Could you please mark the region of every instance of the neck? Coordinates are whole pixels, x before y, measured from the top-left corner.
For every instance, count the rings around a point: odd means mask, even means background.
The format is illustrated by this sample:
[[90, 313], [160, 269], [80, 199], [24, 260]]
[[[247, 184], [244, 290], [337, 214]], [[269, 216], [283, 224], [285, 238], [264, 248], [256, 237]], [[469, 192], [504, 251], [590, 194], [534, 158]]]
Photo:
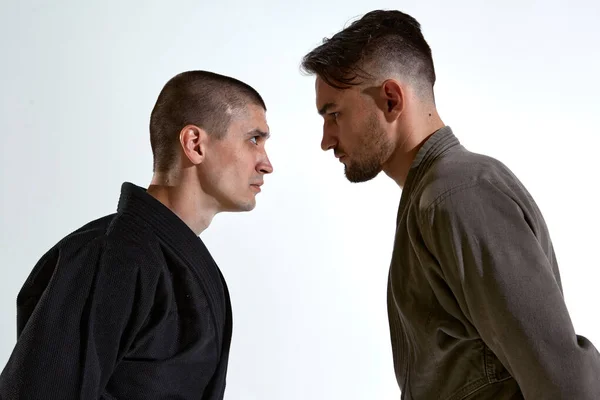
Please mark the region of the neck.
[[213, 218], [218, 212], [218, 208], [214, 200], [202, 190], [193, 171], [185, 171], [163, 173], [156, 171], [147, 190], [147, 192], [167, 207], [179, 217], [196, 235], [200, 235], [210, 224]]
[[425, 107], [417, 113], [418, 117], [413, 120], [406, 120], [400, 125], [403, 133], [398, 135], [400, 139], [397, 147], [391, 157], [384, 165], [383, 170], [389, 177], [395, 181], [400, 188], [404, 187], [410, 168], [419, 150], [425, 141], [436, 131], [445, 126], [434, 106]]

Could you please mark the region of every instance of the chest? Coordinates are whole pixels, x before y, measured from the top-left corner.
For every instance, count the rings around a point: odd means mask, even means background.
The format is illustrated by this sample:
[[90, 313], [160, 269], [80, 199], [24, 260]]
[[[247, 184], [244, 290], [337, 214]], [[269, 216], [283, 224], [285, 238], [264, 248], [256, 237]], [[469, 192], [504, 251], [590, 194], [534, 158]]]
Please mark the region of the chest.
[[438, 259], [428, 246], [426, 238], [422, 228], [422, 222], [411, 208], [407, 207], [406, 211], [399, 217], [396, 232], [389, 274], [389, 300], [393, 305], [393, 311], [397, 312], [409, 337], [417, 338], [413, 344], [417, 345], [424, 341], [430, 341], [426, 347], [440, 340], [440, 332], [453, 337], [469, 338], [474, 337], [475, 331], [465, 316], [456, 297], [447, 282]]
[[407, 210], [399, 216], [395, 234], [394, 245], [390, 264], [389, 283], [389, 293], [396, 310], [407, 324], [423, 330], [428, 322], [435, 307], [435, 296], [431, 286], [430, 277], [430, 256], [426, 254], [426, 250], [424, 240], [420, 232], [416, 215]]

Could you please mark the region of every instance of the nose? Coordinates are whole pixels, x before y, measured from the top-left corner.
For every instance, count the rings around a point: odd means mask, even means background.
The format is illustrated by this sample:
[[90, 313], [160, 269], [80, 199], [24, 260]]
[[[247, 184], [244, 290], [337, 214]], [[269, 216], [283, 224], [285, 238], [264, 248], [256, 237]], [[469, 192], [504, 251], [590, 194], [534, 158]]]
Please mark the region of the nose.
[[324, 126], [323, 133], [323, 135], [321, 143], [321, 147], [323, 151], [327, 151], [333, 149], [336, 145], [336, 141], [333, 135], [330, 134]]
[[273, 167], [268, 157], [265, 152], [263, 159], [262, 157], [262, 159], [257, 165], [256, 171], [261, 174], [269, 174], [273, 172]]

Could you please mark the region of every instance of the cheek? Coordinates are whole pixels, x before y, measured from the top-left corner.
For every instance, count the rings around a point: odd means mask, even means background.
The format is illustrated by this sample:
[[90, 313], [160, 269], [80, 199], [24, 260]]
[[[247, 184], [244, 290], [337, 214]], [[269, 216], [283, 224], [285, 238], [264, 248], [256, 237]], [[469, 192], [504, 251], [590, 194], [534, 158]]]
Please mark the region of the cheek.
[[209, 161], [211, 162], [207, 166], [207, 173], [211, 182], [214, 187], [219, 188], [218, 190], [221, 191], [229, 192], [237, 179], [237, 168], [238, 158], [237, 153], [234, 149], [223, 146], [223, 148], [214, 149], [216, 156]]
[[340, 120], [337, 127], [339, 136], [342, 143], [346, 143], [346, 145], [351, 147], [355, 147], [356, 143], [360, 141], [361, 137], [363, 134], [361, 127], [356, 121], [346, 120]]
[[232, 153], [223, 166], [223, 172], [225, 176], [223, 175], [224, 183], [232, 187], [238, 187], [248, 181], [252, 174], [254, 167], [254, 154], [247, 149], [244, 151], [239, 151]]

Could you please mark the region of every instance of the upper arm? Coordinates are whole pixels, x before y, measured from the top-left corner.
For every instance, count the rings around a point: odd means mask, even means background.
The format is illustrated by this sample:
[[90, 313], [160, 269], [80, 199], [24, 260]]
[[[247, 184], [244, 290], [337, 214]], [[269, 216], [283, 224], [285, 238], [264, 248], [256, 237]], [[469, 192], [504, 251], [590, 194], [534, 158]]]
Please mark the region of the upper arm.
[[[481, 182], [438, 198], [425, 212], [423, 222], [426, 242], [438, 260], [445, 276], [465, 314], [477, 329], [483, 339], [517, 380], [526, 397], [538, 398], [541, 394], [582, 393], [583, 398], [593, 390], [598, 393], [600, 386], [596, 379], [600, 376], [600, 359], [594, 346], [579, 346], [581, 338], [576, 335], [566, 306], [558, 279], [555, 275], [548, 255], [518, 202], [491, 182]], [[592, 369], [582, 370], [582, 365], [588, 365]]]
[[[2, 399], [10, 393], [21, 398], [97, 398], [145, 318], [152, 301], [153, 282], [152, 265], [142, 265], [147, 261], [133, 253], [129, 253], [100, 239], [96, 239], [76, 249], [66, 246], [58, 250], [58, 257], [47, 257], [39, 269], [46, 274], [42, 292], [37, 295], [35, 305], [23, 326], [16, 345], [0, 380], [0, 392]], [[38, 285], [42, 277], [38, 277]]]

